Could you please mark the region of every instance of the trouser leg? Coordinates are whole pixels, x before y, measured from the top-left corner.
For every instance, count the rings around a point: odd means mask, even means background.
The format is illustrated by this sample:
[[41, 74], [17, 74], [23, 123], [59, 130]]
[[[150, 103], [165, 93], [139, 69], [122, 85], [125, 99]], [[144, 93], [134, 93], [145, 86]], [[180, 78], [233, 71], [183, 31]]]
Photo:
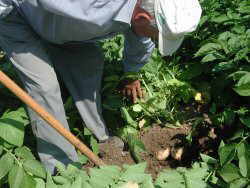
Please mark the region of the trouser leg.
[[54, 47], [54, 50], [51, 50], [53, 60], [57, 69], [60, 73], [66, 85], [74, 99], [77, 108], [80, 114], [86, 125], [94, 134], [100, 141], [107, 139], [109, 134], [104, 122], [102, 115], [101, 102], [101, 97], [100, 93], [101, 83], [103, 68], [103, 62], [104, 64], [102, 53], [98, 46], [90, 42], [90, 44], [85, 44], [81, 47], [69, 48], [62, 48]]
[[[0, 45], [6, 52], [17, 71], [23, 83], [25, 88], [29, 94], [34, 99], [50, 113], [63, 124], [65, 128], [69, 130], [62, 100], [59, 86], [52, 62], [43, 43], [24, 22], [20, 17], [16, 11], [6, 18], [8, 19], [0, 20]], [[50, 172], [54, 173], [55, 164], [59, 161], [66, 165], [71, 162], [77, 160], [77, 154], [73, 146], [64, 138], [52, 128], [33, 111], [28, 109], [33, 132], [37, 138], [37, 148], [39, 156], [42, 162]]]

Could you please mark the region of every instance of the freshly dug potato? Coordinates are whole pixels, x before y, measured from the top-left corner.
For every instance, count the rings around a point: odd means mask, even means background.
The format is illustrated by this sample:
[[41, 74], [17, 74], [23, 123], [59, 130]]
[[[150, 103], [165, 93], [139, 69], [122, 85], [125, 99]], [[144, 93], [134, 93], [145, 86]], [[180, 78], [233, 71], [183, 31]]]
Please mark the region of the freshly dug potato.
[[173, 147], [171, 150], [171, 154], [172, 158], [174, 158], [176, 160], [180, 161], [182, 159], [183, 151], [184, 153], [184, 148], [182, 147]]
[[122, 188], [139, 188], [139, 185], [137, 183], [133, 182], [129, 181], [131, 182], [128, 182], [121, 187]]
[[143, 128], [144, 124], [145, 126], [146, 120], [145, 119], [141, 119], [143, 120], [139, 121], [139, 125], [138, 123], [140, 129]]
[[156, 156], [157, 160], [161, 161], [165, 160], [169, 157], [170, 153], [170, 147], [165, 148], [167, 149], [159, 150], [156, 154]]
[[202, 94], [199, 92], [197, 92], [194, 97], [195, 101], [199, 102], [202, 101]]

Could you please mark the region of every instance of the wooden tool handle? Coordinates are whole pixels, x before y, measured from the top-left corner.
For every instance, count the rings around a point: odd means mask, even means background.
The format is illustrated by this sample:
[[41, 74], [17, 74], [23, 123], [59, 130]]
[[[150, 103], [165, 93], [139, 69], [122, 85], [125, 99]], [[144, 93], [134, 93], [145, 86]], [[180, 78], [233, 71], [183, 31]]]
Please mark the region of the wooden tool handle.
[[105, 165], [103, 161], [97, 156], [84, 144], [76, 137], [69, 131], [63, 127], [63, 125], [50, 114], [40, 105], [33, 99], [22, 89], [4, 73], [0, 70], [0, 82], [10, 90], [22, 101], [32, 109], [40, 116], [52, 127], [64, 137], [77, 148], [85, 155], [95, 164], [99, 166], [104, 165]]

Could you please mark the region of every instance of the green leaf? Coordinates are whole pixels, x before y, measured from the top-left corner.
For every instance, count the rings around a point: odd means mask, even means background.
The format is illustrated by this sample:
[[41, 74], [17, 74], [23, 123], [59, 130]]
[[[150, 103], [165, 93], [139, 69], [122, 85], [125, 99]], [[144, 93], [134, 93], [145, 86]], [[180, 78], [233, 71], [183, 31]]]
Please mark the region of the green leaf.
[[145, 179], [141, 184], [141, 188], [155, 188], [155, 186], [154, 186], [152, 178], [149, 176], [147, 177], [149, 178], [145, 178]]
[[15, 154], [18, 158], [25, 159], [31, 159], [35, 160], [35, 158], [31, 151], [28, 147], [24, 146], [23, 147], [15, 149]]
[[43, 178], [45, 179], [46, 177], [46, 171], [43, 165], [38, 161], [30, 159], [26, 160], [25, 160], [23, 164], [23, 166], [25, 170], [26, 171], [38, 177]]
[[232, 78], [234, 81], [238, 81], [244, 76], [250, 73], [246, 71], [237, 71], [233, 73], [228, 76], [228, 78]]
[[145, 181], [149, 181], [146, 179], [150, 179], [152, 177], [149, 175], [144, 173], [146, 168], [146, 162], [135, 165], [130, 165], [132, 166], [125, 165], [123, 166], [125, 170], [122, 174], [120, 178], [122, 180], [126, 182], [130, 181], [138, 183], [141, 183]]
[[122, 116], [126, 122], [130, 125], [131, 125], [136, 128], [138, 126], [136, 121], [134, 121], [125, 107], [123, 107], [122, 106], [121, 111]]
[[23, 184], [22, 182], [22, 187], [32, 188], [36, 188], [36, 182], [33, 178], [33, 177], [25, 173], [24, 175]]
[[3, 151], [3, 146], [0, 145], [0, 157], [2, 155]]
[[145, 146], [144, 146], [143, 142], [134, 135], [129, 135], [128, 137], [128, 141], [129, 149], [136, 162], [142, 162], [141, 155], [141, 154], [146, 152]]
[[210, 62], [215, 60], [218, 58], [212, 53], [210, 54], [209, 54], [202, 58], [201, 62], [205, 63], [206, 62]]
[[39, 178], [34, 178], [34, 179], [36, 182], [36, 188], [45, 188], [45, 184], [44, 180], [43, 180]]
[[133, 165], [128, 166], [130, 165], [124, 165], [123, 167], [125, 170], [126, 171], [122, 174], [124, 175], [132, 173], [144, 173], [146, 168], [146, 165], [148, 165], [144, 162], [139, 164]]
[[219, 148], [219, 152], [220, 162], [221, 166], [223, 166], [229, 163], [233, 160], [236, 153], [236, 145], [234, 144], [228, 144], [224, 146]]
[[156, 178], [155, 186], [161, 188], [179, 188], [185, 188], [185, 183], [183, 175], [179, 173], [179, 172], [175, 170], [172, 171], [168, 170], [164, 170], [166, 171], [161, 172], [157, 179]]
[[17, 121], [21, 123], [25, 126], [29, 123], [28, 117], [26, 112], [24, 108], [22, 107], [14, 111], [9, 111], [5, 112], [1, 118], [2, 119], [11, 119]]
[[250, 96], [250, 72], [247, 73], [241, 77], [236, 85], [235, 85], [234, 89], [239, 95], [244, 96]]
[[[88, 182], [84, 181], [82, 185], [82, 188], [93, 188]], [[70, 187], [69, 186], [69, 188], [70, 188]]]
[[71, 111], [74, 106], [74, 102], [72, 97], [70, 97], [72, 96], [68, 97], [64, 105], [65, 110], [67, 113], [70, 109]]
[[65, 173], [66, 171], [65, 165], [62, 163], [58, 161], [56, 164], [56, 168], [57, 170], [61, 175]]
[[114, 183], [116, 178], [117, 179], [118, 179], [120, 175], [120, 168], [115, 166], [103, 166], [99, 169], [93, 168], [90, 169], [89, 173], [90, 177], [89, 182], [91, 186], [97, 188], [108, 187]]
[[138, 132], [136, 129], [128, 125], [127, 126], [121, 127], [118, 131], [117, 133], [119, 137], [120, 137], [125, 140], [128, 140], [128, 136], [131, 134], [132, 134], [136, 135]]
[[230, 125], [234, 122], [235, 118], [235, 112], [229, 108], [227, 108], [227, 110], [226, 108], [224, 112], [223, 110], [222, 116], [223, 114], [224, 122], [225, 124]]
[[161, 173], [160, 174], [157, 179], [155, 183], [156, 187], [169, 188], [175, 187], [178, 188], [207, 188], [211, 187], [203, 180], [208, 176], [209, 167], [204, 163], [198, 164], [200, 163], [195, 163], [192, 167], [191, 169], [183, 168], [178, 168], [175, 170], [166, 170]]
[[232, 137], [233, 138], [228, 139], [231, 141], [238, 139], [242, 139], [244, 135], [244, 129], [240, 129], [236, 131]]
[[248, 1], [246, 0], [247, 1], [242, 1], [240, 2], [238, 10], [239, 12], [245, 14], [243, 13], [247, 14], [250, 14], [250, 5], [249, 0]]
[[210, 186], [204, 181], [205, 177], [207, 177], [209, 173], [209, 168], [207, 164], [203, 163], [194, 163], [194, 164], [191, 169], [181, 168], [179, 168], [179, 172], [184, 175], [185, 184], [187, 188], [207, 188]]
[[10, 188], [15, 188], [26, 187], [26, 185], [30, 185], [32, 187], [30, 188], [35, 187], [35, 183], [33, 184], [32, 178], [31, 178], [26, 174], [25, 173], [25, 172], [21, 166], [15, 165], [11, 170], [8, 177], [9, 184]]
[[239, 170], [234, 164], [230, 163], [231, 164], [226, 164], [223, 168], [218, 171], [218, 174], [222, 177], [225, 182], [229, 183], [237, 179], [241, 178]]
[[248, 186], [249, 182], [246, 178], [239, 178], [241, 179], [237, 179], [231, 183], [230, 182], [229, 188], [245, 188], [247, 184]]
[[82, 174], [84, 177], [83, 171], [81, 171], [79, 166], [82, 166], [77, 163], [75, 164], [76, 163], [72, 163], [67, 166], [67, 170], [62, 174], [61, 175], [66, 178], [73, 180], [74, 179], [80, 174]]
[[209, 156], [204, 154], [200, 154], [201, 157], [203, 161], [209, 164], [217, 164], [218, 161], [212, 157]]
[[78, 163], [79, 161], [82, 165], [87, 163], [88, 161], [88, 157], [85, 157], [87, 156], [80, 154], [82, 153], [78, 153]]
[[143, 109], [141, 105], [139, 104], [134, 104], [136, 105], [132, 105], [134, 106], [132, 107], [134, 112], [141, 112]]
[[21, 187], [22, 182], [24, 177], [25, 172], [23, 171], [25, 170], [21, 169], [23, 168], [17, 165], [15, 165], [11, 170], [8, 177], [9, 185], [12, 188], [17, 188]]
[[195, 57], [202, 56], [208, 54], [208, 53], [216, 50], [220, 50], [221, 49], [221, 45], [217, 43], [208, 43], [204, 45], [196, 52]]
[[0, 137], [0, 145], [4, 146], [2, 147], [7, 149], [10, 150], [11, 150], [15, 148], [15, 146], [7, 142]]
[[236, 62], [241, 60], [245, 60], [249, 62], [248, 56], [249, 50], [248, 48], [244, 48], [240, 50], [239, 50], [237, 54], [235, 56], [234, 61]]
[[65, 184], [70, 183], [69, 179], [64, 178], [66, 177], [58, 176], [53, 176], [53, 181], [57, 184], [61, 185]]
[[222, 14], [220, 15], [215, 17], [211, 19], [211, 22], [220, 23], [222, 23], [230, 20], [230, 19], [226, 14]]
[[87, 128], [85, 126], [84, 131], [84, 136], [91, 136], [92, 135], [91, 131]]
[[194, 64], [188, 65], [188, 68], [182, 72], [180, 77], [185, 80], [189, 80], [202, 74], [203, 73], [203, 69], [207, 68], [202, 64], [198, 63], [196, 63]]
[[212, 68], [212, 72], [219, 72], [227, 70], [235, 67], [235, 65], [231, 62], [222, 62], [220, 63], [215, 65], [213, 69]]
[[1, 179], [7, 175], [12, 168], [14, 164], [14, 159], [10, 153], [7, 153], [3, 155], [0, 160], [0, 179]]
[[241, 123], [248, 127], [249, 129], [250, 127], [250, 117], [240, 117], [240, 119]]
[[96, 155], [99, 153], [99, 146], [97, 141], [92, 135], [90, 139], [90, 144], [93, 151]]
[[235, 92], [236, 92], [241, 96], [250, 96], [250, 88], [249, 84], [244, 84], [246, 85], [237, 86], [234, 88], [233, 88]]
[[50, 173], [48, 171], [47, 174], [47, 179], [46, 184], [46, 188], [58, 188], [58, 187], [53, 181]]
[[247, 174], [249, 177], [250, 173], [250, 154], [249, 145], [248, 147], [247, 143], [242, 143], [237, 146], [237, 153], [239, 161], [239, 165], [240, 171], [243, 177], [247, 177]]
[[82, 186], [83, 180], [81, 176], [80, 174], [72, 184], [71, 188], [81, 188]]
[[24, 126], [25, 126], [22, 122], [14, 120], [14, 119], [5, 118], [1, 118], [0, 121], [0, 137], [11, 144], [21, 147], [23, 143], [24, 137]]
[[224, 141], [223, 140], [220, 142], [219, 149], [220, 151], [220, 148], [224, 147], [225, 145]]

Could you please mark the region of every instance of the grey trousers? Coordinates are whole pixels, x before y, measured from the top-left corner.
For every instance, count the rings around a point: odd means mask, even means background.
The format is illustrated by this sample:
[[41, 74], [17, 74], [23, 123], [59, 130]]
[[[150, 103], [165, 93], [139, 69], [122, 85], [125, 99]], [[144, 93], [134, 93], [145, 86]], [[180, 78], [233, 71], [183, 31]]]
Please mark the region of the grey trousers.
[[[0, 46], [4, 49], [17, 71], [21, 79], [26, 90], [32, 97], [58, 120], [63, 124], [66, 129], [69, 129], [61, 96], [59, 85], [55, 71], [56, 69], [60, 74], [71, 94], [82, 118], [87, 126], [99, 140], [104, 140], [108, 138], [108, 132], [105, 126], [101, 113], [101, 106], [100, 89], [103, 66], [103, 58], [100, 49], [93, 43], [84, 44], [82, 47], [65, 48], [48, 44], [37, 35], [19, 14], [15, 9], [12, 13], [0, 21]], [[73, 161], [77, 161], [77, 154], [74, 147], [64, 138], [60, 135], [43, 120], [32, 110], [28, 109], [33, 132], [37, 139], [37, 148], [39, 156], [42, 162], [49, 171], [53, 173], [55, 168], [55, 164], [59, 161], [66, 165]]]

